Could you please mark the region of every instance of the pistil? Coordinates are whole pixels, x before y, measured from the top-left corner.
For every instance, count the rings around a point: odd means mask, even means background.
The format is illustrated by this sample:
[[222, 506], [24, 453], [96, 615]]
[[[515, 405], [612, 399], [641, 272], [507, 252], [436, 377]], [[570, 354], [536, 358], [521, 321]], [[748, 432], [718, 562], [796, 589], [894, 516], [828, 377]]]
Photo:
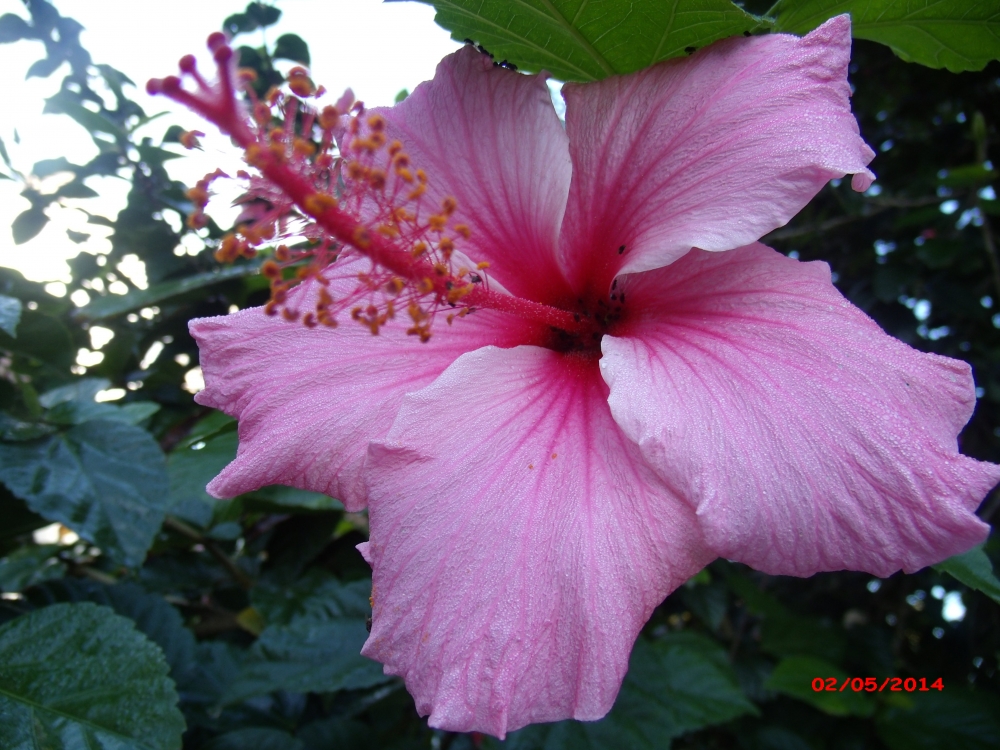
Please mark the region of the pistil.
[[[365, 165], [361, 158], [350, 164], [358, 174], [353, 182], [363, 184], [390, 219], [385, 223], [368, 225], [316, 182], [329, 186], [331, 179], [317, 180], [317, 170], [329, 175], [333, 160], [324, 150], [331, 148], [334, 130], [349, 131], [348, 138], [359, 133], [363, 106], [355, 104], [350, 117], [332, 107], [309, 114], [308, 122], [318, 122], [324, 133], [320, 156], [310, 141], [272, 127], [270, 109], [254, 101], [254, 121], [246, 117], [237, 99], [232, 62], [234, 53], [223, 35], [215, 32], [207, 41], [217, 65], [219, 82], [214, 89], [200, 74], [191, 55], [180, 60], [181, 74], [195, 81], [197, 92], [185, 91], [178, 76], [149, 80], [148, 93], [164, 95], [192, 109], [232, 138], [245, 153], [245, 160], [284, 195], [323, 235], [319, 257], [326, 261], [337, 258], [348, 247], [370, 259], [389, 281], [379, 286], [368, 279], [369, 289], [384, 288], [388, 295], [396, 298], [404, 288], [412, 292], [409, 310], [415, 326], [408, 331], [428, 340], [430, 318], [440, 309], [455, 308], [461, 316], [479, 309], [493, 309], [578, 336], [588, 334], [594, 322], [571, 312], [489, 289], [485, 262], [456, 273], [450, 265], [454, 242], [442, 232], [456, 206], [454, 199], [446, 198], [440, 211], [430, 216], [426, 225], [416, 223], [416, 212], [408, 212], [385, 197], [386, 170]], [[414, 183], [416, 173], [420, 182], [406, 194], [408, 200], [419, 201], [427, 186], [422, 170], [413, 171], [400, 143], [389, 146], [390, 166], [399, 182]], [[354, 151], [369, 158], [386, 143], [377, 115], [370, 117], [368, 138], [354, 138]], [[269, 229], [245, 230], [246, 240], [223, 242], [223, 247], [233, 260], [243, 249], [275, 236]], [[394, 314], [395, 306], [390, 299], [385, 312], [378, 316], [376, 308], [355, 308], [352, 316], [370, 326], [374, 334]], [[281, 280], [280, 271], [273, 263], [267, 271], [272, 280], [272, 302], [280, 306], [292, 282]], [[292, 90], [298, 96], [317, 94], [302, 69], [296, 69]], [[421, 232], [438, 238], [429, 242], [418, 241], [406, 248], [400, 229], [404, 224], [412, 237]], [[314, 276], [324, 284], [322, 266], [299, 274], [300, 278]], [[319, 321], [335, 325], [325, 306], [318, 316]], [[305, 103], [293, 98], [291, 122]], [[205, 205], [207, 190], [200, 187], [196, 202]], [[459, 224], [454, 231], [467, 238], [470, 228]], [[432, 300], [429, 312], [415, 299]], [[309, 313], [303, 320], [314, 325], [318, 317]], [[331, 240], [337, 250], [327, 253]], [[363, 198], [355, 195], [358, 210]], [[285, 317], [298, 319], [297, 311]], [[437, 254], [427, 253], [429, 244]]]

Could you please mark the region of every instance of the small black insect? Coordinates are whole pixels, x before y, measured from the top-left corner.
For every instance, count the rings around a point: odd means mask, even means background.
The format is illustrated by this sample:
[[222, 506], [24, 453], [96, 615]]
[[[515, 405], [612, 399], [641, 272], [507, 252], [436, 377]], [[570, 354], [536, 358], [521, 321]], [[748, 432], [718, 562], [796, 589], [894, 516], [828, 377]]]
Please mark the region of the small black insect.
[[749, 37], [751, 36], [751, 32], [747, 30], [747, 31], [742, 32], [744, 37]]
[[465, 43], [473, 46], [476, 50], [482, 54], [488, 55], [492, 60], [495, 56], [490, 53], [481, 45], [475, 42], [469, 38], [465, 38], [464, 41]]
[[618, 249], [618, 254], [621, 255], [625, 252], [626, 247], [625, 245], [621, 245]]
[[470, 279], [472, 283], [481, 283], [482, 281], [481, 277], [477, 274], [470, 274]]
[[373, 617], [370, 616], [366, 617], [366, 626], [367, 632], [371, 633], [372, 625], [372, 618]]
[[689, 55], [690, 55], [697, 51], [697, 48], [692, 46], [688, 46], [690, 47], [686, 47], [684, 51]]
[[517, 66], [505, 59], [499, 62], [494, 62], [494, 67], [499, 67], [508, 69], [516, 72], [518, 70]]

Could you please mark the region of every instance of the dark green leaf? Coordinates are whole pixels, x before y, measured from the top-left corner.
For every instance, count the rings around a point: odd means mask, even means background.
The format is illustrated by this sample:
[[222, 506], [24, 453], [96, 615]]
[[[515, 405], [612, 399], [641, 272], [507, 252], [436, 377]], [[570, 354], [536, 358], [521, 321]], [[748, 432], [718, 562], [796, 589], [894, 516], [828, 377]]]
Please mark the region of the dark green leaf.
[[11, 231], [15, 244], [22, 244], [32, 239], [39, 234], [49, 220], [42, 208], [38, 207], [33, 207], [24, 211], [15, 218], [11, 226]]
[[170, 513], [205, 528], [211, 521], [216, 500], [206, 492], [205, 487], [235, 457], [238, 440], [236, 431], [229, 431], [193, 443], [186, 441], [172, 452], [168, 458]]
[[369, 610], [367, 600], [370, 589], [370, 580], [344, 584], [328, 578], [315, 597], [301, 604], [303, 613], [291, 618], [287, 624], [267, 626], [253, 647], [237, 681], [226, 691], [225, 702], [230, 703], [279, 690], [298, 692], [332, 692], [344, 689], [357, 689], [374, 686], [393, 679], [383, 674], [380, 665], [360, 655], [360, 650], [367, 637], [365, 617]]
[[64, 156], [55, 158], [42, 160], [36, 163], [32, 169], [32, 174], [37, 177], [42, 178], [61, 172], [75, 172], [78, 167], [70, 162]]
[[287, 59], [301, 63], [306, 66], [310, 65], [310, 55], [307, 43], [302, 38], [295, 34], [282, 34], [276, 41], [274, 51], [271, 56], [276, 59]]
[[995, 180], [1000, 174], [996, 169], [989, 168], [982, 164], [973, 164], [953, 168], [949, 170], [941, 170], [938, 176], [939, 183], [948, 187], [979, 187]]
[[266, 577], [262, 578], [251, 594], [251, 602], [269, 626], [286, 626], [297, 618], [308, 617], [321, 620], [333, 617], [365, 619], [370, 613], [369, 597], [371, 589], [370, 581], [357, 582], [346, 585], [321, 569], [313, 568], [289, 584]]
[[954, 556], [934, 566], [936, 570], [947, 573], [971, 588], [979, 590], [1000, 604], [1000, 582], [994, 573], [992, 563], [980, 545], [962, 554]]
[[327, 750], [335, 747], [339, 750], [350, 750], [373, 749], [377, 746], [373, 741], [369, 728], [364, 724], [358, 721], [342, 717], [335, 716], [308, 724], [298, 732], [298, 738], [308, 750]]
[[182, 688], [195, 677], [196, 659], [195, 655], [196, 645], [193, 634], [184, 625], [178, 612], [160, 596], [148, 593], [134, 583], [121, 583], [111, 586], [84, 579], [68, 578], [41, 584], [25, 592], [26, 600], [37, 606], [45, 606], [62, 602], [91, 602], [109, 607], [119, 614], [132, 620], [140, 631], [161, 648], [171, 671], [171, 678]]
[[76, 317], [81, 320], [99, 320], [153, 305], [173, 297], [232, 279], [245, 277], [257, 273], [258, 269], [256, 265], [238, 265], [192, 275], [179, 280], [162, 282], [151, 286], [144, 290], [134, 290], [124, 295], [110, 295], [96, 299], [76, 312]]
[[12, 337], [16, 337], [16, 329], [21, 317], [22, 305], [20, 300], [16, 298], [4, 295], [0, 295], [0, 329]]
[[613, 710], [600, 722], [581, 722], [567, 721], [546, 725], [536, 725], [512, 733], [504, 746], [510, 750], [614, 750], [625, 747], [643, 750], [669, 747], [672, 738], [706, 726], [725, 722], [747, 713], [756, 714], [756, 709], [739, 688], [725, 652], [710, 639], [691, 633], [677, 633], [652, 642], [640, 637], [633, 651], [628, 672]]
[[84, 233], [67, 229], [67, 236], [73, 243], [79, 244], [84, 242], [89, 239], [91, 235]]
[[202, 750], [247, 750], [251, 748], [255, 750], [305, 750], [305, 745], [294, 737], [286, 732], [277, 729], [252, 727], [235, 730], [219, 736], [202, 746]]
[[308, 511], [324, 511], [343, 510], [343, 506], [340, 501], [322, 494], [280, 485], [273, 485], [248, 493], [247, 501], [255, 507], [266, 504], [272, 512], [279, 512], [283, 509], [300, 509]]
[[[784, 659], [779, 663], [765, 683], [765, 687], [803, 701], [831, 715], [838, 716], [852, 715], [866, 717], [873, 714], [875, 706], [870, 696], [863, 692], [854, 692], [849, 684], [843, 691], [839, 690], [849, 675], [830, 663], [818, 658], [806, 656], [792, 656]], [[836, 690], [829, 692], [825, 690], [815, 691], [813, 687], [813, 678], [832, 678], [836, 678]]]
[[17, 442], [31, 440], [54, 433], [57, 428], [49, 424], [41, 422], [28, 422], [17, 419], [5, 413], [0, 412], [0, 440]]
[[229, 16], [225, 19], [222, 25], [223, 30], [234, 36], [239, 33], [242, 33], [254, 30], [257, 25], [244, 13], [237, 13]]
[[30, 26], [21, 18], [13, 14], [8, 13], [0, 17], [0, 44], [9, 43], [28, 38], [33, 38], [34, 34]]
[[899, 707], [891, 707], [876, 719], [879, 737], [892, 750], [938, 750], [942, 748], [961, 748], [965, 750], [992, 750], [1000, 746], [1000, 701], [995, 694], [983, 691], [974, 693], [955, 685], [946, 685], [943, 691], [918, 692], [911, 695], [913, 705], [909, 710]]
[[801, 616], [792, 612], [776, 599], [760, 590], [753, 582], [739, 574], [729, 574], [726, 581], [731, 590], [743, 599], [749, 611], [763, 618], [761, 626], [761, 646], [764, 651], [777, 656], [810, 655], [836, 663], [843, 659], [847, 646], [844, 634], [839, 628], [815, 618]]
[[65, 565], [58, 560], [57, 555], [62, 546], [59, 545], [29, 545], [20, 548], [0, 560], [0, 590], [7, 592], [19, 592], [33, 585], [55, 578], [61, 578], [65, 571]]
[[0, 529], [0, 542], [4, 543], [18, 536], [29, 533], [48, 524], [46, 520], [28, 510], [25, 502], [15, 496], [4, 486], [0, 484], [0, 518], [4, 519]]
[[844, 13], [851, 13], [853, 34], [856, 38], [867, 39], [887, 45], [902, 59], [935, 68], [946, 68], [953, 72], [980, 70], [991, 60], [1000, 59], [1000, 6], [990, 2], [970, 2], [966, 0], [873, 0], [780, 0], [773, 10], [776, 15], [775, 29], [804, 35], [831, 17]]
[[185, 721], [176, 707], [177, 697], [162, 652], [135, 629], [131, 621], [90, 603], [59, 604], [26, 614], [0, 627], [0, 747], [16, 750], [83, 750], [87, 748], [115, 748], [119, 750], [179, 750]]
[[504, 0], [420, 0], [435, 7], [437, 23], [452, 32], [452, 38], [460, 41], [469, 38], [482, 45], [499, 61], [505, 59], [533, 73], [545, 68], [560, 80], [581, 81], [602, 79], [610, 75], [635, 71], [659, 61], [683, 55], [686, 49], [703, 47], [719, 39], [749, 31], [759, 26], [760, 21], [726, 0], [637, 0], [628, 3], [588, 2], [584, 0], [525, 0], [516, 4]]
[[98, 420], [75, 426], [65, 433], [34, 441], [17, 443], [0, 443], [0, 478], [13, 493], [24, 499], [33, 510], [48, 519], [62, 523], [115, 559], [132, 566], [141, 563], [163, 520], [167, 505], [168, 479], [163, 455], [150, 434], [139, 428], [118, 421]]
[[93, 401], [98, 392], [106, 389], [111, 385], [109, 380], [102, 378], [81, 378], [70, 383], [47, 391], [39, 396], [39, 402], [43, 407], [50, 409], [62, 403]]
[[15, 340], [0, 329], [0, 347], [19, 353], [48, 364], [61, 370], [67, 370], [73, 362], [76, 354], [73, 338], [64, 324], [53, 316], [45, 314], [37, 310], [24, 309], [17, 330], [18, 336]]
[[91, 133], [100, 132], [124, 138], [125, 134], [118, 125], [101, 113], [91, 111], [76, 101], [66, 92], [60, 92], [46, 100], [43, 113], [61, 113], [69, 116]]
[[99, 196], [97, 192], [79, 180], [74, 180], [59, 188], [55, 191], [54, 195], [63, 198], [90, 198]]
[[247, 5], [245, 11], [246, 15], [259, 27], [266, 27], [274, 24], [280, 19], [281, 11], [276, 7], [260, 2], [252, 2]]
[[48, 57], [37, 61], [30, 66], [26, 74], [26, 80], [35, 77], [48, 77], [53, 73], [61, 66], [65, 59], [61, 57]]

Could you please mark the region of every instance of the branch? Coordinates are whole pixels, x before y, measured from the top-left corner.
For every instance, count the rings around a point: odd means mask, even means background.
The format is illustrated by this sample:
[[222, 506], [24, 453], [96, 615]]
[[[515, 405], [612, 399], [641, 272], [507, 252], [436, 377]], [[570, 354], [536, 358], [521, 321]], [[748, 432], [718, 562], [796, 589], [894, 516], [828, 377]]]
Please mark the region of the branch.
[[194, 528], [174, 517], [167, 516], [164, 521], [163, 526], [168, 529], [184, 536], [199, 544], [221, 564], [240, 587], [247, 590], [253, 587], [253, 582], [237, 564], [210, 539]]

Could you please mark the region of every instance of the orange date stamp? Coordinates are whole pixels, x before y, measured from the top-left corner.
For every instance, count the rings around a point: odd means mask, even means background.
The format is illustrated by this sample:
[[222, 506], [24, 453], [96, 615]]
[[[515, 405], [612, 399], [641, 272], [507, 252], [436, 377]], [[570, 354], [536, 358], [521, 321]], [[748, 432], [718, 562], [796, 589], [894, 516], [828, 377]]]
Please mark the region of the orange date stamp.
[[880, 680], [874, 677], [849, 677], [841, 679], [836, 677], [814, 677], [811, 684], [813, 692], [843, 692], [847, 690], [854, 692], [927, 692], [931, 690], [944, 691], [943, 679], [939, 677], [929, 684], [927, 678], [899, 677], [887, 677]]

